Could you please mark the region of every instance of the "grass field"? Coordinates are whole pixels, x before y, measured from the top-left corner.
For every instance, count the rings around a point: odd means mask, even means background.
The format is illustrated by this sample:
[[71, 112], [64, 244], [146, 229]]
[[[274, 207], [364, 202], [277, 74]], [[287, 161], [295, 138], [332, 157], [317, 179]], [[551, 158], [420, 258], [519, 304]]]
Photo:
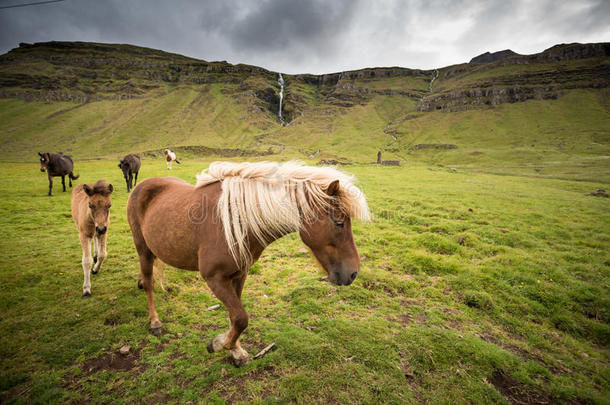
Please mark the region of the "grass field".
[[[61, 192], [57, 180], [53, 197], [46, 197], [47, 181], [36, 164], [0, 162], [0, 402], [29, 403], [161, 403], [289, 403], [607, 403], [610, 396], [610, 243], [608, 199], [585, 195], [598, 188], [609, 188], [607, 180], [582, 181], [594, 177], [580, 166], [580, 181], [487, 174], [465, 168], [454, 171], [421, 163], [403, 167], [345, 166], [359, 178], [373, 213], [373, 222], [355, 225], [355, 239], [363, 260], [360, 275], [350, 287], [336, 287], [319, 280], [321, 273], [294, 233], [271, 245], [251, 270], [244, 291], [244, 305], [251, 318], [241, 343], [252, 355], [273, 341], [278, 349], [240, 369], [230, 366], [227, 353], [208, 354], [204, 345], [227, 326], [227, 310], [204, 311], [218, 302], [197, 273], [165, 267], [162, 283], [156, 283], [156, 303], [166, 331], [158, 338], [149, 333], [145, 296], [136, 286], [139, 269], [125, 213], [127, 194], [117, 160], [76, 162], [77, 183], [105, 178], [115, 185], [108, 242], [108, 257], [99, 274], [92, 277], [92, 298], [81, 299], [82, 274], [78, 236], [70, 215], [70, 194]], [[186, 160], [171, 173], [190, 182], [209, 162]], [[163, 161], [144, 159], [140, 178], [168, 175]], [[118, 355], [118, 349], [128, 343], [133, 351], [127, 356]]]

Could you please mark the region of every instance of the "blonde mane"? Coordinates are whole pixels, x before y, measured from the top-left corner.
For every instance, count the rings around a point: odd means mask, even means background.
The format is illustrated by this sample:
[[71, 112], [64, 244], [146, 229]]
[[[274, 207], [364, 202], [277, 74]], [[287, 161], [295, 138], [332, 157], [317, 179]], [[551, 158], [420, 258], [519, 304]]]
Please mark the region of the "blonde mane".
[[[251, 264], [252, 256], [248, 248], [247, 236], [251, 236], [264, 246], [285, 234], [298, 231], [304, 223], [314, 218], [320, 209], [327, 211], [335, 200], [343, 212], [352, 218], [367, 221], [370, 216], [366, 200], [363, 194], [354, 184], [353, 176], [332, 167], [318, 167], [304, 166], [301, 162], [292, 161], [284, 163], [270, 162], [243, 163], [221, 162], [213, 162], [208, 169], [201, 172], [197, 177], [196, 188], [220, 181], [222, 190], [217, 207], [217, 213], [222, 223], [226, 240], [231, 254], [241, 269], [247, 269]], [[325, 192], [334, 180], [339, 180], [339, 191], [337, 196], [331, 197]]]

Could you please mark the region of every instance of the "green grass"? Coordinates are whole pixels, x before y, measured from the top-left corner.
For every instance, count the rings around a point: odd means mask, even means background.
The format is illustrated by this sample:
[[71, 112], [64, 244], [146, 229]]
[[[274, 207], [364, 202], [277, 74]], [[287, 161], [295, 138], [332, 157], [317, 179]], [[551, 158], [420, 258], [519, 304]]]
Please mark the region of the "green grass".
[[[28, 403], [86, 402], [263, 403], [497, 403], [539, 401], [566, 403], [608, 403], [610, 376], [608, 344], [610, 340], [610, 245], [608, 200], [585, 195], [596, 188], [608, 188], [608, 181], [576, 181], [488, 174], [466, 168], [453, 172], [442, 167], [414, 164], [405, 167], [349, 166], [367, 195], [374, 216], [372, 223], [354, 225], [355, 241], [364, 260], [358, 279], [350, 287], [336, 287], [318, 280], [321, 273], [294, 233], [271, 245], [250, 272], [244, 292], [244, 304], [251, 320], [241, 342], [252, 355], [273, 341], [278, 349], [238, 370], [228, 364], [226, 353], [208, 355], [205, 344], [228, 325], [225, 309], [205, 313], [204, 309], [218, 302], [197, 273], [165, 267], [163, 285], [156, 284], [156, 303], [166, 331], [159, 339], [148, 332], [145, 294], [136, 288], [138, 264], [125, 214], [127, 193], [115, 160], [76, 161], [76, 171], [85, 183], [104, 178], [115, 184], [108, 242], [108, 258], [99, 274], [92, 278], [92, 298], [81, 299], [82, 275], [78, 237], [70, 216], [70, 195], [56, 187], [53, 198], [46, 197], [47, 181], [36, 165], [0, 163], [0, 340], [0, 397], [3, 402]], [[94, 366], [126, 343], [139, 350], [136, 366], [124, 371]], [[170, 173], [194, 183], [194, 175], [207, 166], [207, 162], [187, 159]], [[144, 159], [140, 178], [168, 175], [162, 160]], [[502, 382], [513, 388], [503, 393]]]

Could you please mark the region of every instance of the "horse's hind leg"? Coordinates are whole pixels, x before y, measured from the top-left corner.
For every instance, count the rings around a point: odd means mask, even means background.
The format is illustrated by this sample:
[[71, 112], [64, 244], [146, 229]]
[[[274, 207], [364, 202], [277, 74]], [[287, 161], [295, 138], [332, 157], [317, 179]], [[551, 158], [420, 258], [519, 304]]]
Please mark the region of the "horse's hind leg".
[[91, 267], [93, 263], [93, 259], [91, 257], [91, 238], [83, 234], [79, 234], [81, 244], [82, 252], [82, 266], [84, 275], [83, 292], [83, 298], [89, 297], [91, 294], [91, 286], [90, 275]]
[[162, 324], [159, 319], [154, 302], [154, 294], [153, 290], [154, 286], [153, 267], [155, 256], [145, 247], [142, 251], [138, 249], [140, 264], [141, 278], [141, 285], [147, 295], [150, 325], [150, 329], [154, 335], [159, 336], [162, 331]]
[[230, 327], [229, 331], [216, 337], [208, 344], [207, 348], [209, 352], [217, 352], [223, 349], [229, 350], [234, 364], [239, 367], [245, 365], [249, 362], [249, 355], [241, 346], [239, 342], [239, 337], [248, 324], [248, 316], [242, 305], [236, 286], [242, 285], [239, 289], [239, 295], [246, 276], [237, 276], [243, 279], [243, 280], [235, 282], [235, 278], [228, 277], [220, 273], [210, 277], [206, 278], [206, 282], [216, 296], [225, 306], [229, 312], [230, 320]]
[[134, 186], [137, 184], [138, 172], [135, 172], [135, 175]]
[[65, 177], [65, 175], [63, 175], [61, 176], [62, 180], [63, 192], [66, 192]]

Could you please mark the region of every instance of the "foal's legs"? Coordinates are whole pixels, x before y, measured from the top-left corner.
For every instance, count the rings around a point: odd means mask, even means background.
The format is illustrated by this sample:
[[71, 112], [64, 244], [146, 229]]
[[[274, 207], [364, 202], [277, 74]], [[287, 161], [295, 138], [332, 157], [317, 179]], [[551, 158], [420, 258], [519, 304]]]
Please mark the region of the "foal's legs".
[[53, 182], [52, 177], [49, 173], [48, 177], [49, 183], [49, 189], [48, 196], [51, 196], [52, 194], [52, 190]]
[[82, 251], [82, 266], [84, 275], [83, 292], [83, 297], [85, 298], [91, 295], [90, 271], [93, 263], [93, 260], [91, 256], [91, 238], [81, 233], [79, 235]]
[[94, 255], [95, 261], [94, 259], [95, 264], [92, 270], [93, 275], [99, 272], [101, 266], [107, 255], [106, 249], [106, 245], [107, 233], [102, 234], [104, 235], [95, 235], [94, 239], [95, 257]]
[[137, 184], [138, 172], [135, 172], [135, 177], [134, 186]]
[[149, 317], [151, 330], [154, 335], [159, 336], [162, 331], [162, 324], [159, 319], [154, 302], [153, 290], [154, 286], [153, 269], [154, 260], [155, 258], [151, 251], [144, 247], [141, 252], [139, 248], [138, 251], [140, 263], [141, 277], [142, 277], [141, 284], [146, 294], [148, 302]]
[[62, 180], [63, 192], [66, 192], [65, 177], [65, 175], [60, 176], [62, 177]]
[[133, 178], [133, 173], [130, 172], [129, 174], [128, 187], [128, 192], [133, 188], [132, 184]]
[[235, 277], [227, 276], [219, 272], [214, 275], [205, 279], [208, 285], [219, 300], [222, 301], [229, 312], [230, 320], [230, 328], [228, 332], [218, 335], [208, 344], [207, 348], [209, 352], [217, 352], [223, 349], [229, 350], [234, 364], [239, 367], [245, 365], [249, 362], [249, 355], [241, 346], [239, 342], [239, 336], [246, 328], [248, 324], [248, 316], [242, 305], [240, 297], [245, 279], [245, 274], [240, 274]]

